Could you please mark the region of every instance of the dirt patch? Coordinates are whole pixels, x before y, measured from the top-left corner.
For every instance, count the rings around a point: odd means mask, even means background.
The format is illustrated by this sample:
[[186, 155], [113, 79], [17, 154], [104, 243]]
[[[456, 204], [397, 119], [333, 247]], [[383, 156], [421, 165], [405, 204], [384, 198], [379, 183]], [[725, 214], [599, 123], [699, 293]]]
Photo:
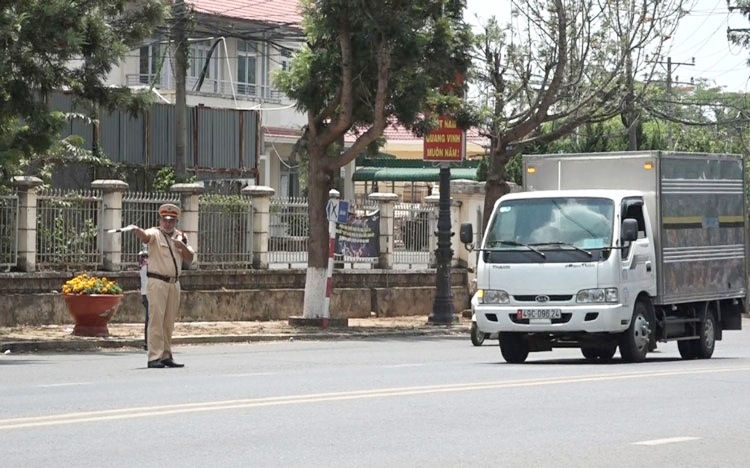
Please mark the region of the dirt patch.
[[[287, 321], [243, 321], [241, 322], [179, 322], [175, 324], [174, 337], [207, 336], [237, 336], [260, 335], [292, 335], [302, 332], [308, 333], [322, 330], [316, 327], [294, 327], [289, 325]], [[348, 327], [329, 329], [338, 332], [365, 332], [379, 329], [388, 330], [413, 330], [418, 329], [433, 330], [443, 327], [447, 333], [468, 333], [470, 319], [462, 317], [459, 322], [451, 326], [433, 325], [428, 323], [427, 317], [417, 316], [402, 317], [348, 319]], [[0, 339], [7, 341], [86, 339], [72, 335], [73, 324], [61, 325], [26, 326], [14, 327], [0, 327]], [[144, 324], [136, 323], [111, 323], [108, 328], [111, 339], [141, 339], [144, 333]]]

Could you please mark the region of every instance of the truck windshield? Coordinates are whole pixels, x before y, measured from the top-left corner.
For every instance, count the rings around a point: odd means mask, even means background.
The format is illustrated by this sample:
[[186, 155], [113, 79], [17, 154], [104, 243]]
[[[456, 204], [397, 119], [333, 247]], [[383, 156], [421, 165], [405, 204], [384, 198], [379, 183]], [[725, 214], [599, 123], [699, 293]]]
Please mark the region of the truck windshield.
[[612, 200], [604, 198], [577, 197], [573, 198], [536, 198], [507, 200], [500, 205], [491, 221], [484, 243], [484, 249], [524, 249], [523, 245], [534, 246], [539, 250], [552, 249], [580, 249], [587, 250], [607, 248], [611, 247], [613, 230], [614, 204]]

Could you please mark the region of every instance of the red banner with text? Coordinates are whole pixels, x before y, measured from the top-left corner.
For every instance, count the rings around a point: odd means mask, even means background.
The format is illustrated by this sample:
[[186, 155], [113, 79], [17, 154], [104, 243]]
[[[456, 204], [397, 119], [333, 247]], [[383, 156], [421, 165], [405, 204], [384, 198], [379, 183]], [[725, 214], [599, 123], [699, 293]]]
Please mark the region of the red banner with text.
[[455, 120], [447, 116], [439, 116], [439, 127], [433, 130], [424, 137], [424, 149], [423, 160], [430, 162], [461, 162], [464, 158], [466, 150], [465, 142], [466, 140], [464, 131], [457, 127]]

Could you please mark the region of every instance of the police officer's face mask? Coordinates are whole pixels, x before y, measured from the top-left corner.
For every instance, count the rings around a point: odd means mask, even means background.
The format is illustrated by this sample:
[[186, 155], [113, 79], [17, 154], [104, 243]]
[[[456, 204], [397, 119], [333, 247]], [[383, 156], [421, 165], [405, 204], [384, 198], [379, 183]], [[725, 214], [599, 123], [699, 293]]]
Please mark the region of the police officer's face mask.
[[160, 226], [164, 232], [165, 231], [167, 234], [171, 234], [174, 232], [176, 224], [177, 224], [177, 219], [175, 218], [166, 218], [162, 217], [161, 219], [160, 217]]

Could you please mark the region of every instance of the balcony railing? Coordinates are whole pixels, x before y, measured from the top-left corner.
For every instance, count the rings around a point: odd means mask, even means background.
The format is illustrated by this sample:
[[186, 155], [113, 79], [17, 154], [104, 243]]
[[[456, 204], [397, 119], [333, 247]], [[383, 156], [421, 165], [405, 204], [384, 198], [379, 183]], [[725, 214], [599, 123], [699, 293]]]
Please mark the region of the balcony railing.
[[[186, 77], [186, 93], [191, 94], [196, 94], [227, 98], [235, 98], [281, 104], [289, 101], [282, 92], [272, 86], [213, 79], [205, 79], [198, 91], [196, 87], [199, 79], [192, 77]], [[127, 74], [126, 79], [126, 86], [147, 86], [154, 82], [154, 75], [142, 74]], [[157, 77], [154, 88], [162, 90], [174, 88], [174, 81], [165, 82]]]

